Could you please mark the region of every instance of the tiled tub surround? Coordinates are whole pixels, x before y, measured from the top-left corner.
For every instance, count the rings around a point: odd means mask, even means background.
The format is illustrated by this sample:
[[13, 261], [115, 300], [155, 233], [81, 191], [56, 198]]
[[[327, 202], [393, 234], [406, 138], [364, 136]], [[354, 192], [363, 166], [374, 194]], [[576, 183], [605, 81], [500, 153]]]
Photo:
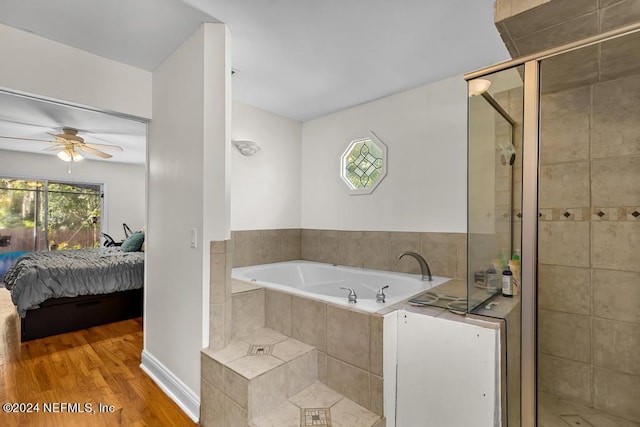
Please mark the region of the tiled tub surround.
[[[234, 338], [226, 348], [216, 351], [205, 349], [202, 355], [202, 410], [201, 421], [204, 425], [259, 426], [300, 426], [304, 409], [328, 409], [334, 425], [382, 426], [382, 318], [355, 312], [303, 298], [258, 287], [250, 283], [234, 280], [232, 313]], [[353, 335], [360, 337], [341, 349], [336, 340], [345, 340]], [[252, 348], [260, 351], [257, 356], [248, 354]], [[328, 322], [327, 312], [334, 319]]]
[[640, 423], [640, 357], [640, 316], [638, 306], [640, 299], [640, 124], [637, 107], [640, 103], [640, 75], [638, 75], [542, 96], [540, 190], [539, 255], [539, 388], [543, 393]]
[[278, 230], [261, 230], [235, 231], [231, 233], [233, 249], [235, 256], [234, 267], [239, 267], [300, 259], [325, 263], [405, 273], [420, 274], [420, 269], [416, 260], [408, 257], [398, 260], [397, 255], [403, 251], [413, 251], [419, 253], [427, 260], [433, 275], [443, 277], [466, 278], [466, 233], [367, 231], [349, 231], [302, 229], [280, 229]]

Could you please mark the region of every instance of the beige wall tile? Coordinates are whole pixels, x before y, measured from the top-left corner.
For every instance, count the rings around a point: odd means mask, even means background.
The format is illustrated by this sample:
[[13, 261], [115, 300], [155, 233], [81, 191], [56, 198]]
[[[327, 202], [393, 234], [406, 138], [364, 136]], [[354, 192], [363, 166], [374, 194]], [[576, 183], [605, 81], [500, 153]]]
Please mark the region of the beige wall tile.
[[249, 385], [248, 397], [250, 404], [248, 410], [250, 419], [263, 415], [269, 412], [273, 409], [287, 400], [287, 375], [288, 371], [286, 365], [282, 365], [270, 370], [252, 380]]
[[292, 337], [310, 345], [321, 351], [326, 351], [327, 304], [309, 299], [293, 296], [291, 305], [292, 319]]
[[201, 353], [201, 379], [206, 381], [213, 385], [222, 389], [223, 387], [223, 365], [210, 357], [211, 356], [207, 354]]
[[319, 246], [318, 241], [316, 237], [308, 233], [309, 230], [302, 230], [301, 235], [301, 258], [304, 260], [315, 261], [320, 258], [319, 251]]
[[582, 162], [572, 162], [543, 166], [540, 167], [540, 181], [539, 185], [540, 199], [540, 208], [566, 208], [589, 207], [589, 161]]
[[420, 270], [419, 266], [415, 259], [406, 256], [399, 260], [396, 258], [399, 254], [405, 251], [411, 251], [421, 254], [421, 237], [420, 233], [402, 232], [389, 232], [390, 242], [389, 250], [390, 248], [389, 269], [392, 271], [407, 273], [419, 274]]
[[327, 356], [325, 352], [318, 351], [317, 353], [318, 369], [318, 380], [322, 383], [327, 384]]
[[591, 299], [590, 270], [585, 268], [558, 266], [538, 264], [538, 304], [539, 308], [559, 311], [576, 314], [586, 315], [590, 315], [591, 311]]
[[595, 11], [597, 4], [597, 0], [583, 0], [579, 2], [571, 1], [552, 1], [539, 8], [543, 4], [543, 0], [514, 0], [513, 10], [519, 11], [516, 16], [512, 15], [508, 22], [508, 25], [511, 36], [516, 39], [562, 23], [570, 20], [575, 17], [591, 11]]
[[638, 256], [640, 252], [640, 221], [616, 222], [594, 222], [592, 224], [592, 238], [593, 246], [591, 256], [593, 267], [617, 270], [632, 271], [640, 272], [640, 264]]
[[214, 427], [224, 425], [225, 405], [224, 406], [225, 396], [223, 392], [206, 381], [201, 381], [201, 395], [200, 422], [203, 427]]
[[369, 370], [370, 348], [370, 316], [362, 313], [348, 310], [329, 305], [327, 308], [327, 351], [328, 355], [344, 361], [363, 369]]
[[232, 302], [230, 298], [225, 304], [210, 304], [210, 349], [223, 349], [229, 342], [231, 338], [232, 317]]
[[221, 240], [223, 241], [210, 241], [210, 253], [213, 254], [224, 254], [230, 250], [231, 248], [227, 245], [231, 245], [231, 241]]
[[236, 240], [234, 246], [235, 250], [234, 255], [234, 266], [238, 267], [259, 264], [260, 262], [260, 230], [250, 230], [248, 231], [238, 231], [236, 235]]
[[601, 31], [605, 31], [611, 29], [636, 22], [640, 20], [640, 3], [635, 0], [625, 0], [602, 9], [600, 16], [601, 16]]
[[542, 95], [540, 109], [540, 113], [543, 123], [558, 116], [578, 116], [590, 112], [591, 98], [591, 90], [589, 86], [581, 87]]
[[594, 319], [594, 331], [593, 335], [594, 357], [594, 365], [616, 371], [636, 375], [640, 375], [640, 325], [631, 324], [608, 320]]
[[383, 392], [383, 378], [375, 375], [370, 375], [371, 402], [369, 407], [371, 411], [380, 416], [384, 415]]
[[327, 385], [334, 390], [362, 406], [368, 408], [370, 404], [369, 373], [366, 371], [345, 363], [330, 356], [327, 356]]
[[421, 233], [421, 253], [429, 265], [433, 275], [452, 278], [456, 276], [457, 272], [458, 248], [457, 233]]
[[628, 322], [632, 322], [640, 324], [640, 310], [638, 310], [638, 301], [640, 301], [640, 273], [632, 272], [625, 272], [609, 270], [600, 270], [594, 269], [592, 273], [593, 287], [594, 311], [594, 315], [598, 317]]
[[539, 222], [538, 235], [538, 262], [544, 264], [583, 267], [590, 267], [589, 248], [589, 225], [588, 221], [564, 222]]
[[589, 160], [589, 128], [590, 130], [589, 119], [590, 113], [588, 109], [589, 104], [585, 104], [585, 114], [575, 115], [559, 115], [543, 119], [541, 123], [540, 136], [540, 165], [547, 165], [564, 162], [584, 161]]
[[338, 264], [339, 260], [337, 255], [338, 251], [338, 232], [333, 230], [326, 230], [317, 238], [318, 252], [318, 259], [313, 260], [316, 261], [332, 264]]
[[367, 268], [389, 271], [390, 241], [388, 232], [375, 232], [367, 231], [363, 232], [361, 252], [362, 251], [363, 268]]
[[312, 350], [292, 360], [286, 364], [287, 371], [286, 375], [287, 385], [286, 383], [287, 397], [291, 396], [299, 392], [314, 383], [318, 377], [318, 373], [317, 369], [318, 365], [317, 352], [316, 350]]
[[560, 24], [517, 39], [514, 36], [514, 40], [521, 54], [527, 54], [537, 52], [569, 42], [578, 40], [590, 35], [595, 34], [598, 30], [598, 17], [596, 12], [582, 15]]
[[589, 317], [540, 309], [538, 312], [538, 350], [541, 352], [586, 363], [591, 363], [591, 318]]
[[466, 279], [467, 275], [467, 233], [460, 233], [456, 235], [457, 247], [457, 266], [455, 278], [462, 279]]
[[338, 246], [337, 251], [338, 264], [356, 267], [363, 267], [364, 263], [363, 251], [363, 232], [359, 231], [340, 231], [338, 234]]
[[224, 370], [224, 386], [223, 390], [225, 394], [243, 408], [246, 409], [248, 404], [248, 393], [249, 381], [229, 368], [225, 367]]
[[230, 286], [227, 286], [226, 282], [227, 276], [227, 267], [226, 263], [227, 259], [227, 254], [222, 254], [212, 253], [210, 256], [210, 304], [222, 304], [230, 298], [231, 292]]
[[635, 206], [640, 204], [640, 172], [640, 157], [613, 157], [615, 158], [599, 159], [593, 160], [591, 168], [591, 182], [593, 202], [593, 206], [604, 207]]
[[[636, 155], [640, 154], [640, 138], [637, 137], [640, 132], [640, 124], [637, 119], [637, 115], [634, 110], [624, 106], [621, 108], [617, 106], [608, 111], [598, 112], [594, 112], [591, 134], [591, 154], [592, 158], [610, 157], [617, 156]], [[609, 181], [599, 184], [602, 186]]]
[[247, 425], [249, 420], [248, 417], [247, 410], [241, 407], [227, 397], [225, 397], [224, 407], [225, 415], [225, 427], [243, 427]]
[[300, 229], [286, 229], [282, 230], [281, 247], [280, 249], [281, 261], [297, 260], [301, 259], [301, 234]]
[[265, 321], [266, 327], [273, 329], [287, 336], [292, 337], [292, 297], [291, 295], [266, 289], [265, 296], [266, 309], [265, 310]]
[[636, 422], [640, 422], [640, 405], [638, 405], [638, 396], [640, 396], [640, 377], [623, 374], [600, 369], [594, 369], [594, 404], [596, 408]]
[[265, 290], [263, 288], [250, 291], [233, 294], [232, 301], [232, 336], [245, 333], [255, 329], [261, 328], [265, 326]]
[[589, 47], [585, 47], [544, 60], [541, 65], [541, 92], [544, 94], [557, 91], [561, 91], [593, 84], [599, 76], [599, 68], [597, 59], [599, 56], [599, 51], [598, 46], [593, 45]]
[[371, 339], [370, 362], [370, 371], [381, 377], [383, 374], [383, 324], [384, 320], [383, 317], [375, 316], [370, 316]]
[[[593, 109], [594, 113], [599, 113], [616, 112], [625, 107], [634, 107], [640, 100], [640, 75], [635, 75], [613, 81], [602, 82], [593, 86]], [[610, 48], [605, 50], [605, 56], [608, 51], [613, 53]], [[623, 46], [618, 43], [617, 46]]]
[[280, 230], [261, 230], [260, 235], [260, 257], [259, 259], [261, 264], [277, 262], [281, 261], [281, 247], [282, 243]]
[[572, 361], [565, 359], [539, 354], [538, 361], [538, 386], [539, 391], [546, 392], [567, 400], [587, 405], [591, 405], [591, 365]]

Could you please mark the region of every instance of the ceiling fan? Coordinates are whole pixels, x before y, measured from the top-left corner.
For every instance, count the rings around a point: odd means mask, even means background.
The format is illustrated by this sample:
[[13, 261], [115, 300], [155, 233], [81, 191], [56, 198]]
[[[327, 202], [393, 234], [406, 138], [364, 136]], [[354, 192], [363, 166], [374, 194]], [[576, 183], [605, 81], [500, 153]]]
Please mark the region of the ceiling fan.
[[94, 155], [105, 159], [113, 156], [102, 150], [110, 150], [123, 151], [122, 147], [116, 145], [108, 144], [86, 143], [84, 139], [76, 134], [79, 130], [65, 126], [60, 134], [47, 133], [55, 138], [55, 140], [49, 140], [19, 137], [0, 136], [0, 138], [8, 139], [32, 141], [49, 143], [53, 145], [44, 149], [43, 151], [58, 151], [57, 157], [66, 162], [76, 162], [83, 159], [82, 153]]

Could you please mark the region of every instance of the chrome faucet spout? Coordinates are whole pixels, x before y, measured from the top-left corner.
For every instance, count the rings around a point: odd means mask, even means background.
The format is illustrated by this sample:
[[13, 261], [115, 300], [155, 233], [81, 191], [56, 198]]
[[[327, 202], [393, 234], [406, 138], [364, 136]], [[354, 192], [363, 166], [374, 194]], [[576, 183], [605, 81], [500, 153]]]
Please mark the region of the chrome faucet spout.
[[420, 254], [410, 251], [404, 251], [397, 256], [398, 261], [399, 260], [406, 255], [410, 256], [416, 259], [420, 266], [422, 276], [421, 280], [426, 281], [432, 281], [432, 275], [428, 264], [424, 258]]

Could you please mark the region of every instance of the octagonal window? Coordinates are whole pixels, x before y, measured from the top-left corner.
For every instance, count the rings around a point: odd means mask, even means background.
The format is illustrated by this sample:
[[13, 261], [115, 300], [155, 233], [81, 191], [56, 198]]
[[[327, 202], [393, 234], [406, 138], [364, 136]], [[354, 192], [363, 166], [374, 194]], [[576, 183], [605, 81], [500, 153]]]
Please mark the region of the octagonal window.
[[351, 141], [341, 158], [341, 177], [348, 187], [350, 194], [368, 194], [373, 191], [386, 175], [386, 153], [387, 149], [385, 144], [377, 138], [367, 137]]

